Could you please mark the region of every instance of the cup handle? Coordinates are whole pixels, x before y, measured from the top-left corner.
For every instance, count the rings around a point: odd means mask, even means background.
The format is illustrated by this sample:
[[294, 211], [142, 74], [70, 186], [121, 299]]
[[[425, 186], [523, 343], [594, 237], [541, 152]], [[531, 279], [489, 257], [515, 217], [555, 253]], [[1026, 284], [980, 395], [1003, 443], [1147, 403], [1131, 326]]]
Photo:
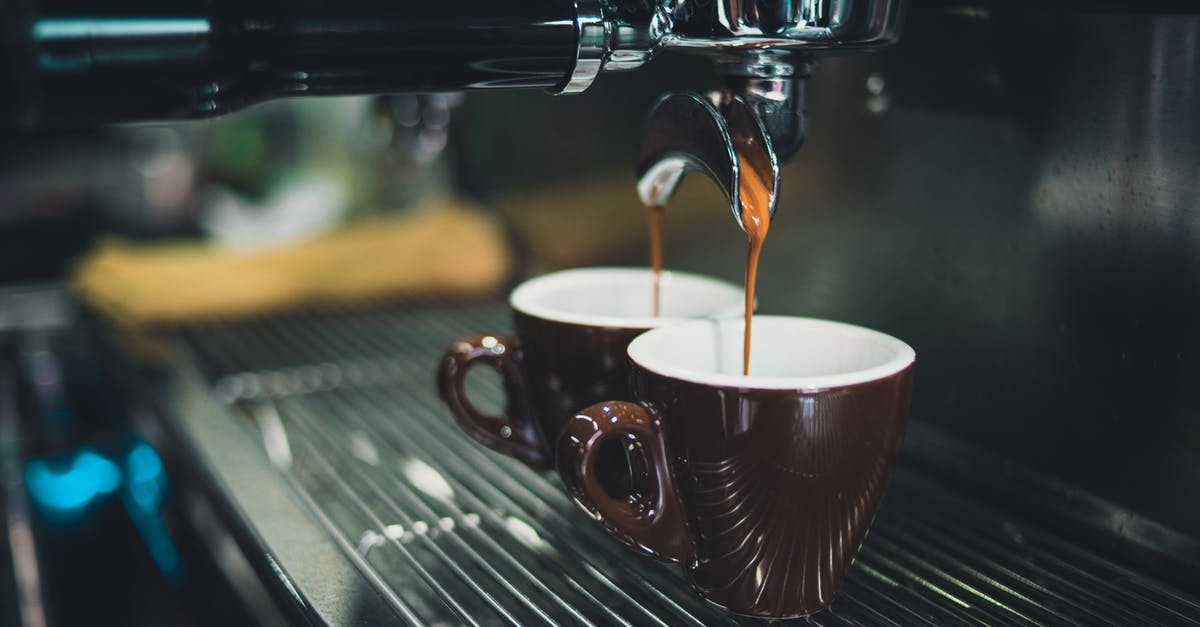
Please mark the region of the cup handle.
[[[439, 395], [460, 428], [478, 442], [496, 451], [516, 458], [532, 466], [548, 467], [547, 448], [540, 436], [530, 411], [527, 386], [520, 367], [521, 359], [519, 345], [516, 339], [497, 334], [482, 334], [461, 338], [447, 348], [438, 367], [436, 378]], [[470, 401], [464, 388], [466, 374], [472, 366], [483, 363], [495, 368], [501, 375], [507, 399], [507, 405], [504, 415], [496, 416], [479, 411]]]
[[[670, 469], [666, 448], [658, 427], [659, 420], [651, 407], [621, 401], [608, 401], [589, 406], [568, 421], [558, 441], [557, 462], [559, 473], [570, 495], [591, 517], [601, 522], [609, 533], [639, 552], [667, 562], [688, 562], [694, 555], [694, 549]], [[644, 494], [634, 493], [624, 500], [612, 498], [597, 480], [596, 457], [603, 443], [613, 438], [625, 438], [637, 445], [644, 457]]]

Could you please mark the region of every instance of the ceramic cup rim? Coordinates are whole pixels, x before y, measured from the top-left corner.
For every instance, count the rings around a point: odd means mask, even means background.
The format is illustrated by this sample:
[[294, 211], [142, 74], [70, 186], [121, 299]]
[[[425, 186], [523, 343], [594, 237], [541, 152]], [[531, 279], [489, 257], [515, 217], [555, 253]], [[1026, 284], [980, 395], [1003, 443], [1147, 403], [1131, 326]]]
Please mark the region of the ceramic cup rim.
[[742, 312], [744, 307], [744, 291], [742, 287], [714, 277], [686, 272], [664, 270], [661, 279], [664, 292], [673, 284], [686, 284], [693, 288], [707, 289], [728, 297], [730, 304], [711, 312], [695, 316], [629, 316], [594, 314], [572, 311], [556, 306], [549, 295], [564, 284], [575, 284], [592, 281], [598, 282], [625, 281], [643, 287], [646, 280], [653, 277], [650, 268], [624, 267], [586, 267], [553, 272], [524, 281], [511, 292], [508, 303], [513, 310], [539, 319], [591, 327], [630, 329], [652, 329], [698, 319], [726, 318]]
[[754, 321], [755, 345], [771, 343], [756, 339], [777, 325], [786, 325], [841, 336], [848, 342], [870, 342], [890, 352], [889, 358], [871, 366], [843, 372], [797, 376], [767, 376], [731, 374], [689, 368], [686, 364], [672, 363], [655, 344], [672, 335], [682, 338], [704, 334], [711, 336], [713, 324], [737, 324], [740, 333], [742, 319], [730, 317], [717, 320], [709, 319], [694, 320], [648, 331], [632, 340], [626, 352], [635, 365], [653, 373], [683, 381], [707, 386], [754, 390], [785, 390], [812, 391], [846, 387], [883, 379], [897, 374], [915, 362], [915, 351], [911, 346], [899, 339], [876, 330], [847, 323], [808, 317], [755, 314]]

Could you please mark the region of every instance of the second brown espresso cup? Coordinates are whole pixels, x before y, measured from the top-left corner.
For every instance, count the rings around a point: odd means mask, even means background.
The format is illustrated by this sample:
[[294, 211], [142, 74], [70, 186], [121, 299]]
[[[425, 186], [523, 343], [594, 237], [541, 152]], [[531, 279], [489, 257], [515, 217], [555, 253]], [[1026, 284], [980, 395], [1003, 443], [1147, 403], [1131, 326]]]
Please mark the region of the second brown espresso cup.
[[[464, 337], [450, 344], [442, 358], [436, 375], [439, 394], [459, 426], [478, 442], [539, 468], [552, 468], [553, 446], [563, 425], [579, 407], [607, 398], [629, 395], [629, 367], [626, 352], [629, 342], [648, 329], [706, 316], [724, 316], [741, 310], [744, 294], [740, 287], [708, 277], [664, 271], [661, 280], [661, 316], [653, 315], [653, 272], [643, 268], [585, 268], [552, 273], [521, 283], [510, 296], [516, 335], [480, 334]], [[488, 364], [501, 372], [508, 406], [502, 415], [489, 415], [478, 410], [470, 401], [465, 385], [467, 369], [479, 364]], [[614, 477], [608, 485], [621, 489], [623, 479]], [[629, 474], [611, 470], [605, 477]]]
[[[711, 602], [738, 614], [781, 619], [811, 614], [831, 604], [876, 512], [901, 445], [911, 391], [915, 353], [906, 343], [884, 334], [851, 325], [806, 318], [755, 316], [749, 377], [741, 375], [743, 320], [696, 321], [649, 331], [631, 342], [628, 352], [632, 365], [632, 396], [588, 406], [566, 424], [558, 442], [557, 463], [562, 480], [575, 501], [619, 540], [648, 555], [684, 564], [698, 592]], [[644, 468], [633, 497], [615, 500], [597, 483], [595, 462], [598, 449], [614, 438], [641, 449]]]

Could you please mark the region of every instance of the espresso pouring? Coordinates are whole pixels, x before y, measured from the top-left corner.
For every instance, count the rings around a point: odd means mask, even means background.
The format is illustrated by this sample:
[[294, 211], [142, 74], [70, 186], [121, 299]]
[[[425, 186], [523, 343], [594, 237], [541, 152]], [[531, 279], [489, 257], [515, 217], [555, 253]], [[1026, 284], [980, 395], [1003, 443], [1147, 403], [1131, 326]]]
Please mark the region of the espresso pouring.
[[745, 317], [743, 347], [743, 375], [749, 374], [753, 314], [759, 256], [769, 228], [770, 220], [770, 193], [763, 176], [752, 168], [748, 161], [739, 157], [740, 177], [739, 192], [742, 208], [742, 224], [748, 238], [748, 245], [745, 275]]
[[660, 315], [661, 308], [660, 297], [661, 289], [662, 259], [663, 244], [662, 239], [662, 223], [664, 208], [660, 206], [650, 206], [649, 211], [650, 247], [651, 262], [653, 273], [653, 315], [656, 317]]
[[[756, 171], [747, 160], [739, 156], [739, 193], [741, 204], [741, 220], [748, 239], [748, 245], [745, 274], [745, 289], [743, 355], [743, 376], [749, 373], [753, 315], [759, 257], [770, 225], [770, 191], [766, 182], [771, 176]], [[664, 208], [660, 206], [650, 206], [649, 211], [650, 245], [651, 264], [654, 276], [653, 297], [653, 316], [660, 316], [660, 288], [662, 268], [662, 223]]]

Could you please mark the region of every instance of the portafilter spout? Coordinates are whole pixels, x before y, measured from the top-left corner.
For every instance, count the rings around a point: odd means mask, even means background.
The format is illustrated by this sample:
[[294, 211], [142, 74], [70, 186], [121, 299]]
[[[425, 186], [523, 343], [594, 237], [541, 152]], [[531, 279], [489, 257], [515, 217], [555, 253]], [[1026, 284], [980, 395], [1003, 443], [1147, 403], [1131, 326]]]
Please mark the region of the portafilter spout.
[[594, 46], [606, 69], [629, 69], [643, 63], [659, 50], [674, 50], [712, 57], [724, 87], [707, 99], [693, 94], [667, 94], [650, 113], [637, 161], [638, 187], [643, 202], [653, 207], [666, 204], [685, 172], [699, 170], [713, 179], [726, 195], [742, 228], [741, 169], [753, 166], [755, 174], [770, 186], [770, 211], [773, 216], [779, 193], [778, 161], [792, 157], [807, 137], [807, 89], [816, 53], [875, 48], [896, 42], [908, 0], [712, 0], [701, 2], [674, 0], [608, 0], [594, 30], [604, 46]]
[[743, 168], [750, 168], [768, 186], [770, 215], [774, 215], [779, 193], [779, 161], [796, 153], [805, 140], [807, 128], [805, 89], [812, 62], [807, 56], [788, 58], [770, 52], [748, 52], [729, 55], [718, 62], [717, 69], [724, 76], [726, 87], [705, 97], [690, 93], [669, 93], [659, 100], [649, 115], [636, 162], [639, 194], [646, 206], [664, 206], [670, 199], [683, 175], [690, 171], [701, 171], [715, 182], [728, 200], [736, 221], [744, 228], [741, 188]]

